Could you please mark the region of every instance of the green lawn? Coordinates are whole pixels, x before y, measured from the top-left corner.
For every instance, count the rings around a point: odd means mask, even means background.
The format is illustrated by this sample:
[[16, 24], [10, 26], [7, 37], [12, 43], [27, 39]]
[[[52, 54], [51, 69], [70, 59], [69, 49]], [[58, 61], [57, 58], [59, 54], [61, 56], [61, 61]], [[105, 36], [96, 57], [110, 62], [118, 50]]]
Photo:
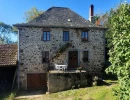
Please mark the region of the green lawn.
[[[113, 96], [112, 92], [112, 88], [115, 88], [119, 85], [115, 82], [117, 81], [113, 81], [107, 80], [107, 84], [108, 83], [112, 84], [110, 85], [97, 86], [84, 88], [70, 90], [66, 91], [59, 92], [57, 93], [47, 94], [43, 94], [42, 96], [30, 98], [18, 99], [16, 100], [117, 100], [116, 97]], [[8, 95], [6, 98], [7, 99], [1, 99], [0, 97], [0, 100], [10, 100], [13, 98], [9, 99]], [[13, 94], [12, 92], [12, 96], [10, 94], [10, 97], [13, 97], [15, 94], [15, 93]]]
[[117, 84], [113, 84], [115, 85], [105, 86], [97, 86], [93, 87], [83, 88], [73, 90], [63, 91], [65, 92], [60, 92], [48, 95], [43, 95], [42, 99], [45, 100], [115, 100], [117, 99], [113, 96], [112, 92], [112, 88], [116, 88], [117, 86]]
[[13, 100], [15, 96], [16, 92], [8, 92], [0, 94], [0, 100]]

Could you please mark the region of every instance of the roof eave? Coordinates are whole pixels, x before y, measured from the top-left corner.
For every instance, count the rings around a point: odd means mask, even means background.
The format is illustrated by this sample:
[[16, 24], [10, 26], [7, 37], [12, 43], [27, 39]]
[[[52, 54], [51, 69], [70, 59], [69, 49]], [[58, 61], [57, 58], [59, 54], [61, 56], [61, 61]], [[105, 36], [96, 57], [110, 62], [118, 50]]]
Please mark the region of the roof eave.
[[109, 28], [103, 27], [102, 27], [100, 26], [101, 27], [96, 26], [98, 27], [93, 26], [95, 27], [89, 26], [84, 27], [80, 26], [82, 27], [78, 26], [60, 26], [48, 25], [49, 26], [45, 25], [47, 26], [41, 25], [34, 25], [20, 24], [15, 24], [12, 26], [18, 27], [16, 28], [27, 27], [36, 27], [41, 28], [45, 27], [49, 28], [47, 27], [51, 28], [49, 27], [54, 28], [84, 28], [97, 29], [107, 30]]

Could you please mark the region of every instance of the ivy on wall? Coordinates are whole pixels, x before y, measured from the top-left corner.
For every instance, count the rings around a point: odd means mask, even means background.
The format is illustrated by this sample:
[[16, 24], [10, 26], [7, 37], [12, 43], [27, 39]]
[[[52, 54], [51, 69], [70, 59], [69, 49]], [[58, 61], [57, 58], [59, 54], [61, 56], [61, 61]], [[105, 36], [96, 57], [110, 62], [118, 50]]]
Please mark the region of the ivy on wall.
[[69, 42], [59, 48], [57, 51], [55, 56], [51, 58], [53, 59], [50, 60], [52, 60], [58, 57], [64, 52], [66, 51], [66, 49], [72, 46], [72, 43]]

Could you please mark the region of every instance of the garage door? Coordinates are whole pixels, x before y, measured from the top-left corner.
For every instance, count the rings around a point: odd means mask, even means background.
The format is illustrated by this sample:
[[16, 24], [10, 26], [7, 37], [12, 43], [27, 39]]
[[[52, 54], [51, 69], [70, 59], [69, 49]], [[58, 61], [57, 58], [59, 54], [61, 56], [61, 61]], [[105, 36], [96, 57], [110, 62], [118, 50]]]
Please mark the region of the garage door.
[[32, 73], [34, 74], [27, 74], [27, 89], [46, 89], [47, 87], [47, 78], [46, 73], [34, 73], [36, 74]]

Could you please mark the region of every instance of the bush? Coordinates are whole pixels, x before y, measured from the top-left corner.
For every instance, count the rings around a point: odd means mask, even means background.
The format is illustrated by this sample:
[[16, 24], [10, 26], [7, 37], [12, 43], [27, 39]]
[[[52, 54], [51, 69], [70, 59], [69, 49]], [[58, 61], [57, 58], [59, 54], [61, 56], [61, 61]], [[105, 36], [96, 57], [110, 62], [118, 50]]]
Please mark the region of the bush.
[[110, 28], [107, 33], [108, 42], [109, 52], [110, 57], [109, 60], [111, 64], [111, 66], [107, 68], [106, 72], [108, 73], [110, 72], [116, 75], [117, 75], [118, 80], [119, 84], [119, 86], [118, 90], [113, 90], [115, 91], [115, 95], [119, 97], [117, 98], [120, 100], [130, 100], [130, 4], [126, 3], [121, 3], [118, 8], [114, 11], [113, 10], [113, 14], [110, 17], [108, 21], [109, 21]]

